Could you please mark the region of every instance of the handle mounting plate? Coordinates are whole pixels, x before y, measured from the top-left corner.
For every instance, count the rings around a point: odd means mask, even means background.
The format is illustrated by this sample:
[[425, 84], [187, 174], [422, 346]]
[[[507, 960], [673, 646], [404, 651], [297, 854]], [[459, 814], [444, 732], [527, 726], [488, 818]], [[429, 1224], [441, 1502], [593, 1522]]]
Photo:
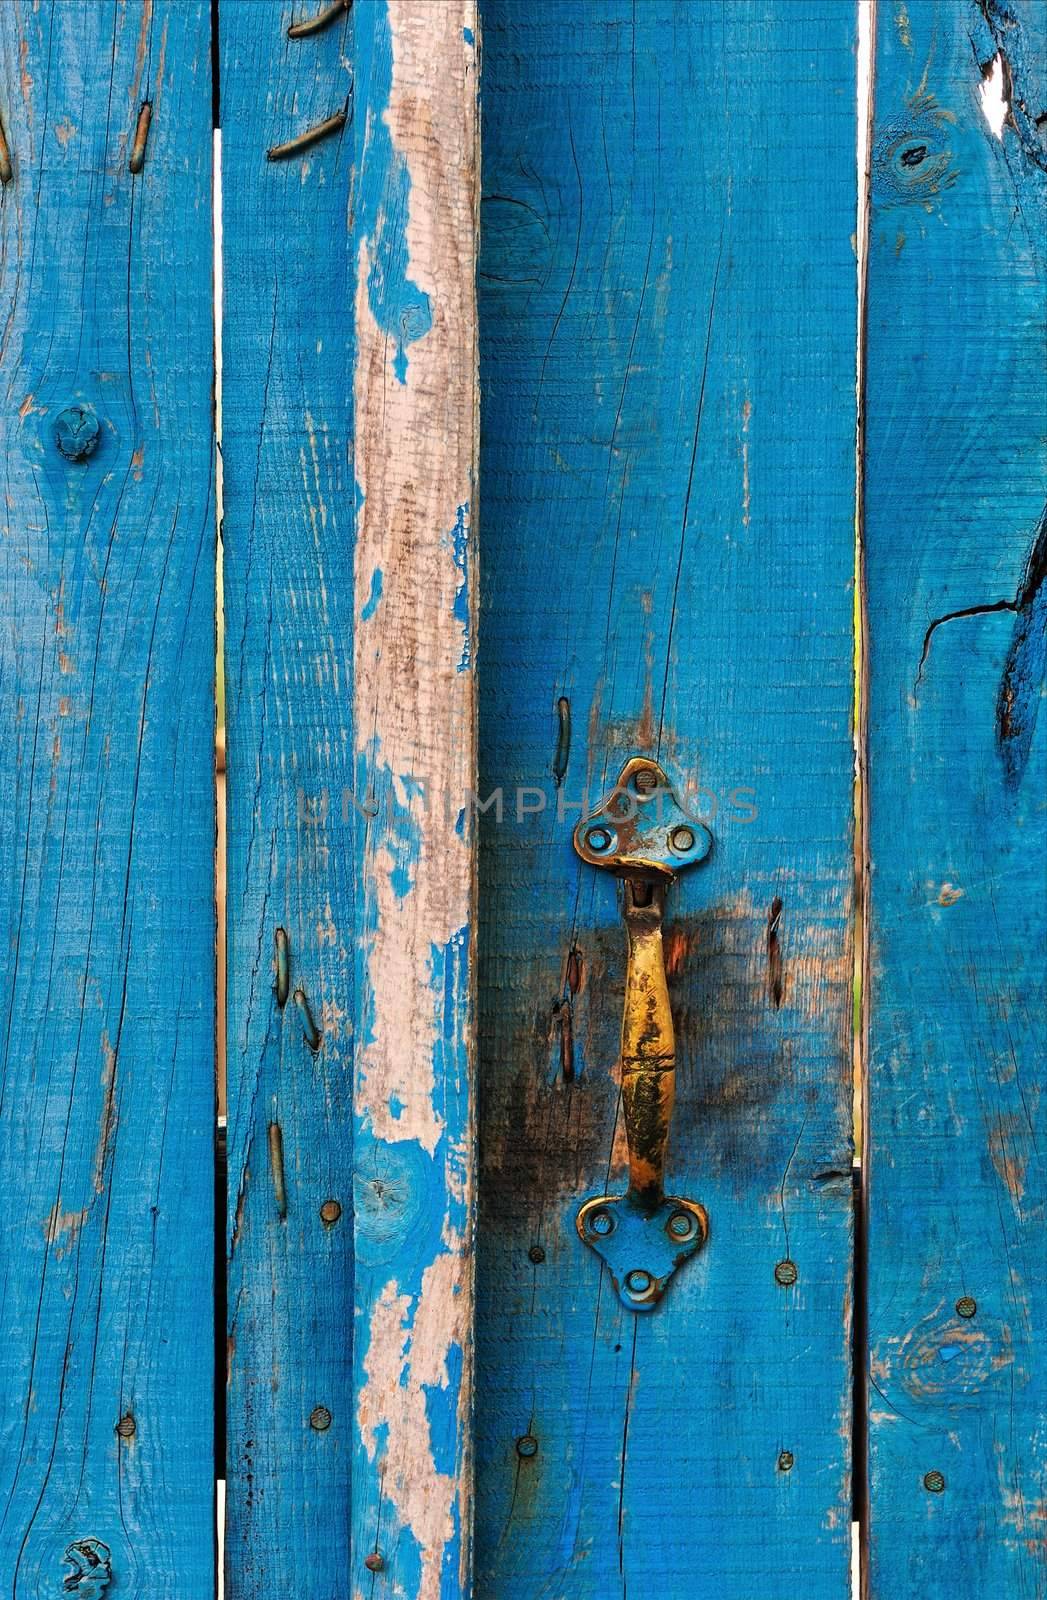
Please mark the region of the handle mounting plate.
[[702, 861], [711, 851], [713, 839], [710, 830], [688, 815], [678, 801], [660, 764], [651, 758], [632, 757], [624, 765], [612, 792], [574, 828], [574, 842], [577, 853], [585, 863], [623, 876], [668, 883], [683, 869]]
[[677, 1268], [702, 1247], [708, 1236], [708, 1219], [705, 1209], [697, 1203], [675, 1197], [664, 1197], [655, 1210], [647, 1212], [628, 1195], [598, 1196], [584, 1202], [575, 1220], [580, 1239], [593, 1248], [609, 1268], [614, 1286], [624, 1306], [636, 1312], [650, 1312], [658, 1304]]

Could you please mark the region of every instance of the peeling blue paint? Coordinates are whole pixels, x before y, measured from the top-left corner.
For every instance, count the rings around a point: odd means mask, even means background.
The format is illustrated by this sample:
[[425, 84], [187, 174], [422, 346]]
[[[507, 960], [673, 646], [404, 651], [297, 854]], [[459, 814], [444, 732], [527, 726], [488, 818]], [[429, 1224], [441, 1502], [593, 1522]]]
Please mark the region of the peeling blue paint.
[[451, 533], [454, 564], [460, 576], [454, 602], [453, 615], [462, 628], [462, 651], [456, 670], [461, 673], [470, 669], [472, 662], [472, 648], [469, 597], [468, 568], [470, 553], [470, 536], [467, 520], [470, 505], [466, 502], [457, 507], [455, 523]]
[[467, 27], [463, 28], [463, 38], [466, 43], [472, 47], [475, 43], [475, 37], [472, 29]]
[[381, 567], [376, 567], [372, 575], [369, 596], [361, 612], [361, 621], [369, 621], [374, 615], [383, 592], [383, 573]]
[[457, 1415], [464, 1361], [461, 1345], [456, 1342], [449, 1349], [446, 1360], [448, 1379], [447, 1385], [423, 1386], [433, 1443], [433, 1464], [437, 1472], [451, 1476], [457, 1471], [455, 1448], [457, 1428]]
[[369, 262], [367, 286], [369, 308], [380, 330], [397, 343], [392, 369], [399, 384], [407, 383], [408, 345], [425, 336], [432, 328], [432, 311], [428, 295], [408, 276], [409, 258], [407, 231], [411, 182], [405, 157], [395, 149], [387, 120], [392, 81], [392, 46], [387, 7], [382, 2], [368, 6], [368, 25], [357, 28], [358, 52], [356, 81], [367, 91], [363, 160], [358, 166], [359, 184], [356, 200], [356, 236], [367, 242]]
[[[463, 1430], [462, 1401], [468, 1351], [455, 1344], [447, 1354], [447, 1384], [421, 1388], [417, 1376], [433, 1353], [421, 1350], [423, 1286], [435, 1263], [450, 1268], [470, 1227], [468, 926], [444, 943], [441, 937], [422, 947], [428, 953], [425, 1035], [417, 1047], [433, 1059], [417, 1063], [418, 1071], [432, 1070], [436, 1146], [431, 1155], [415, 1138], [397, 1139], [409, 1130], [414, 1098], [394, 1075], [381, 1110], [382, 1137], [359, 1098], [354, 1130], [356, 1268], [353, 1367], [357, 1392], [369, 1381], [376, 1305], [383, 1294], [396, 1296], [407, 1341], [406, 1360], [387, 1367], [392, 1395], [378, 1397], [372, 1409], [383, 1417], [377, 1452], [369, 1452], [361, 1436], [353, 1447], [352, 1524], [355, 1549], [372, 1548], [377, 1527], [389, 1591], [408, 1596], [435, 1589], [434, 1566], [438, 1562], [440, 1600], [463, 1600], [461, 1575], [467, 1554], [459, 1507], [468, 1438]], [[404, 157], [394, 148], [388, 118], [393, 81], [393, 53], [387, 0], [356, 0], [353, 58], [360, 112], [354, 130], [356, 175], [354, 245], [366, 244], [366, 307], [389, 344], [391, 377], [406, 386], [412, 345], [429, 334], [434, 319], [428, 297], [411, 278], [407, 231], [412, 182]], [[393, 769], [376, 730], [361, 727], [355, 776], [358, 790], [374, 794], [378, 811], [355, 835], [363, 914], [358, 937], [358, 1040], [374, 1043], [377, 1010], [372, 989], [376, 889], [388, 883], [408, 912], [417, 890], [420, 855], [435, 813], [448, 799], [427, 789], [428, 774]], [[426, 1408], [434, 1472], [439, 1473], [450, 1516], [442, 1549], [423, 1548], [411, 1525], [414, 1492], [433, 1492], [435, 1485], [392, 1485], [381, 1463], [404, 1452], [398, 1416], [401, 1406]], [[462, 504], [450, 529], [433, 526], [445, 563], [449, 553], [456, 564], [452, 615], [462, 631], [460, 671], [472, 665], [468, 572], [468, 504]], [[389, 603], [382, 572], [361, 565], [361, 588], [371, 585], [359, 613], [364, 622]], [[456, 49], [457, 21], [442, 42]], [[461, 813], [458, 831], [468, 839], [468, 815]], [[455, 630], [452, 660], [460, 648]]]

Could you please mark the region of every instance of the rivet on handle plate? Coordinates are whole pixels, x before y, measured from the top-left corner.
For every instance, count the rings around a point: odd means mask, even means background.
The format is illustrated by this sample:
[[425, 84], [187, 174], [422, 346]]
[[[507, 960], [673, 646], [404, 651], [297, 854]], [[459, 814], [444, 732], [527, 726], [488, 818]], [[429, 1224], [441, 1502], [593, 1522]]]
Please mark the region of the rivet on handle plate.
[[582, 1204], [577, 1217], [578, 1234], [607, 1264], [622, 1304], [636, 1312], [653, 1310], [677, 1268], [706, 1242], [708, 1215], [699, 1203], [664, 1194], [664, 1170], [675, 1088], [675, 1040], [661, 939], [665, 892], [679, 872], [704, 860], [712, 848], [712, 833], [685, 813], [657, 761], [636, 756], [626, 762], [610, 795], [575, 828], [574, 845], [584, 862], [624, 878], [624, 917], [627, 939], [627, 965], [621, 1043], [622, 1096], [629, 1153], [629, 1188], [625, 1195], [592, 1196]]

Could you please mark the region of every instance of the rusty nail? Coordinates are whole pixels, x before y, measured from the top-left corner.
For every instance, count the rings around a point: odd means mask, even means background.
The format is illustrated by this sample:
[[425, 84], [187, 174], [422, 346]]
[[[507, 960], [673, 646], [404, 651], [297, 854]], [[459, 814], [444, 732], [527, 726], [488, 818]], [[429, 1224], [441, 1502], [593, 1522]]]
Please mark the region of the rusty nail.
[[330, 1411], [325, 1407], [321, 1405], [314, 1408], [309, 1418], [310, 1426], [316, 1431], [321, 1432], [326, 1431], [331, 1427], [332, 1417]]
[[798, 1276], [797, 1266], [787, 1257], [775, 1265], [774, 1274], [775, 1280], [780, 1286], [787, 1287], [796, 1283]]
[[288, 27], [287, 37], [291, 39], [300, 39], [317, 33], [323, 30], [341, 14], [349, 10], [353, 0], [334, 0], [331, 4], [310, 18]]
[[569, 700], [562, 696], [557, 700], [558, 732], [552, 768], [555, 783], [558, 788], [565, 777], [569, 761], [571, 737], [571, 713]]
[[576, 947], [572, 947], [568, 955], [566, 969], [566, 984], [572, 995], [576, 995], [581, 985], [582, 971], [582, 958], [581, 951]]
[[130, 173], [137, 175], [143, 170], [147, 143], [152, 114], [152, 103], [145, 100], [141, 106], [136, 127], [129, 163]]
[[289, 945], [286, 930], [282, 927], [277, 927], [274, 936], [276, 976], [275, 983], [275, 993], [278, 1006], [282, 1009], [286, 1004], [289, 992]]
[[129, 1411], [119, 1419], [115, 1431], [120, 1438], [128, 1440], [134, 1437], [137, 1430], [136, 1420]]
[[695, 844], [695, 834], [690, 827], [682, 825], [673, 829], [669, 839], [670, 847], [678, 853], [684, 853], [692, 849]]
[[364, 1560], [364, 1565], [366, 1569], [372, 1572], [379, 1572], [383, 1570], [384, 1566], [384, 1561], [382, 1556], [376, 1551], [367, 1556]]
[[279, 1122], [271, 1122], [268, 1128], [268, 1147], [275, 1202], [278, 1214], [281, 1219], [286, 1219], [287, 1211], [282, 1130]]
[[294, 991], [293, 999], [301, 1014], [306, 1041], [309, 1047], [314, 1053], [319, 1050], [321, 1042], [321, 1036], [312, 1014], [307, 997], [303, 989], [299, 987]]
[[559, 1026], [559, 1053], [563, 1080], [568, 1083], [572, 1082], [574, 1077], [573, 1013], [570, 1001], [565, 1000], [557, 1007]]
[[957, 1313], [960, 1317], [969, 1319], [975, 1316], [977, 1309], [977, 1303], [971, 1296], [963, 1296], [957, 1300], [955, 1308]]
[[330, 1227], [337, 1223], [342, 1213], [342, 1208], [338, 1200], [330, 1199], [322, 1203], [320, 1210], [320, 1216], [325, 1226]]
[[791, 1470], [794, 1464], [794, 1457], [793, 1453], [787, 1450], [782, 1450], [779, 1455], [777, 1464], [780, 1471], [787, 1472]]
[[272, 162], [290, 158], [302, 152], [329, 135], [342, 129], [348, 120], [347, 111], [343, 110], [336, 113], [319, 124], [288, 141], [267, 149], [267, 159]]
[[644, 768], [637, 772], [634, 781], [636, 790], [642, 794], [652, 794], [658, 786], [657, 774], [651, 769]]
[[524, 1459], [534, 1458], [538, 1451], [538, 1441], [534, 1436], [527, 1434], [516, 1439], [516, 1449], [518, 1456]]
[[945, 1488], [945, 1480], [944, 1475], [939, 1471], [933, 1470], [928, 1472], [924, 1475], [923, 1482], [925, 1489], [929, 1492], [938, 1494], [943, 1492]]
[[544, 1262], [546, 1258], [546, 1253], [543, 1247], [538, 1244], [533, 1244], [528, 1251], [529, 1260], [535, 1264], [540, 1264]]

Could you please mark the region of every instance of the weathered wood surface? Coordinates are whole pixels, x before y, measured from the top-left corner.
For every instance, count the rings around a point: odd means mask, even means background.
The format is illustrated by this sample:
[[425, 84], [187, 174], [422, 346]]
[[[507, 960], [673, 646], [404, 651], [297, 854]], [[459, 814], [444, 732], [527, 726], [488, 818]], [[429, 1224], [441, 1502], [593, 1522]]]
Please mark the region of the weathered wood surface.
[[[482, 432], [481, 795], [503, 790], [503, 823], [492, 806], [481, 823], [481, 1175], [477, 1331], [477, 1595], [599, 1600], [640, 1593], [741, 1600], [800, 1587], [810, 1598], [847, 1594], [850, 1526], [851, 1039], [851, 742], [855, 375], [855, 9], [849, 5], [516, 4], [483, 4], [485, 141], [480, 290]], [[627, 1313], [573, 1223], [583, 1197], [625, 1183], [616, 1073], [625, 944], [613, 883], [579, 863], [569, 842], [583, 792], [597, 800], [628, 754], [657, 752], [713, 825], [713, 858], [669, 894], [667, 950], [680, 1056], [668, 1186], [708, 1207], [712, 1238], [649, 1318]], [[799, 1274], [790, 1287], [775, 1282], [775, 1265], [789, 1258]]]
[[[228, 949], [229, 1351], [226, 1591], [231, 1600], [344, 1594], [349, 1570], [348, 1499], [354, 1423], [351, 1386], [352, 1218], [351, 1064], [355, 933], [352, 846], [352, 653], [351, 250], [347, 223], [353, 141], [337, 133], [295, 158], [270, 163], [266, 153], [343, 108], [350, 93], [349, 22], [345, 18], [313, 38], [287, 39], [287, 28], [305, 9], [275, 0], [224, 0], [219, 13], [223, 188], [223, 370], [224, 556], [228, 777]], [[277, 990], [276, 931], [287, 938], [287, 996]]]
[[[355, 561], [355, 788], [371, 813], [357, 830], [359, 885], [354, 1083], [355, 1115], [354, 1464], [352, 1478], [353, 1594], [387, 1593], [415, 1600], [451, 1600], [470, 1591], [473, 1149], [471, 972], [473, 951], [475, 715], [472, 567], [476, 384], [475, 254], [478, 193], [475, 8], [471, 0], [359, 0], [354, 9], [355, 470], [358, 506]], [[362, 1563], [382, 1564], [380, 1582]]]
[[[15, 1600], [40, 1600], [66, 1592], [187, 1598], [214, 1592], [211, 1323], [214, 1105], [213, 719], [214, 535], [212, 494], [210, 216], [211, 111], [209, 7], [192, 2], [105, 6], [82, 1], [0, 6], [0, 113], [11, 170], [0, 191], [0, 428], [3, 440], [0, 810], [5, 958], [0, 1183], [3, 1200], [0, 1383], [0, 1583]], [[128, 170], [143, 102], [153, 110], [141, 171]]]
[[[1042, 710], [1047, 549], [1044, 521], [1044, 320], [1047, 12], [1033, 0], [908, 2], [879, 6], [868, 297], [866, 530], [870, 648], [869, 749], [872, 874], [869, 1119], [871, 1595], [880, 1600], [911, 1594], [1028, 1599], [1047, 1594], [1043, 1337], [1047, 1310], [1043, 1176], [1045, 1024], [1044, 990], [1046, 725]], [[1002, 50], [1012, 115], [997, 139], [980, 107], [983, 74]]]

